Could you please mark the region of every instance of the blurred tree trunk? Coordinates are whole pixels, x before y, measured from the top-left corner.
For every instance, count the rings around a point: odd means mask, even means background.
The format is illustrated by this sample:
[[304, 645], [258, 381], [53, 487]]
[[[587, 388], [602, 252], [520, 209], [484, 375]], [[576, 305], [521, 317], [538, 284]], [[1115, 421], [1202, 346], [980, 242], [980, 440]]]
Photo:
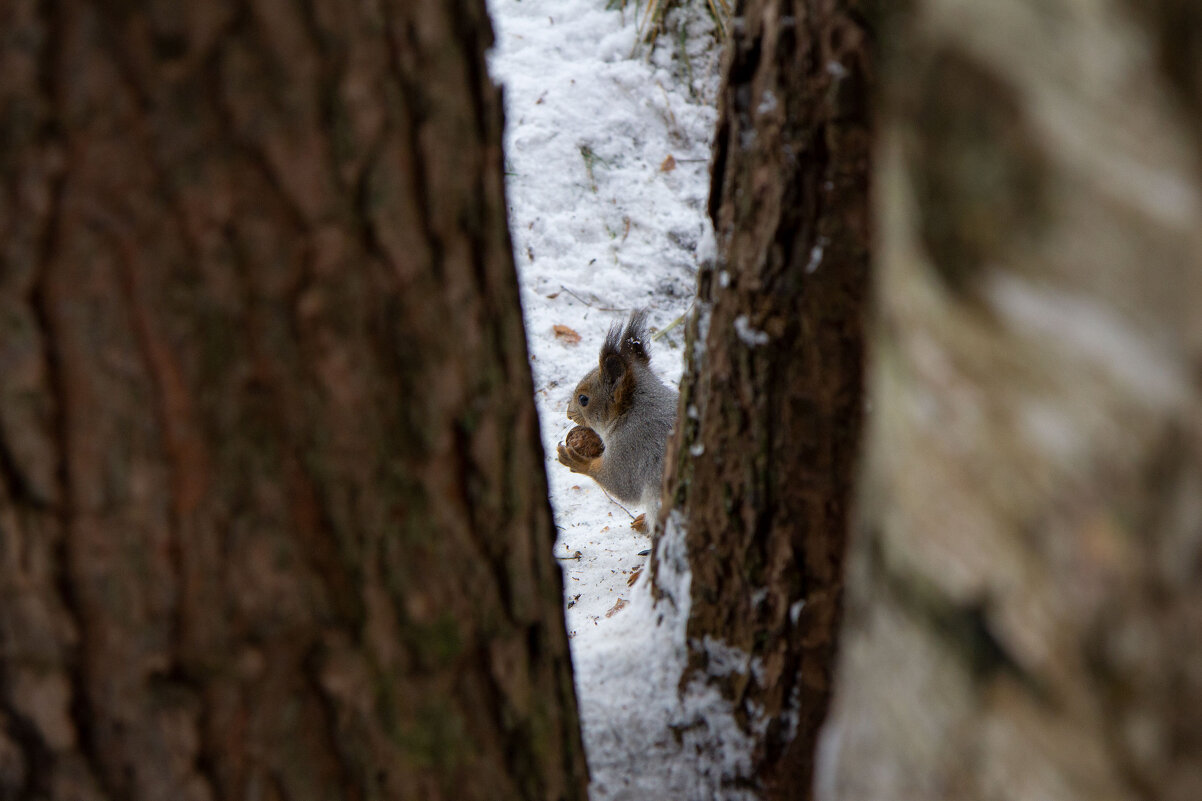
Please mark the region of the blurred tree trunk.
[[0, 5], [0, 693], [0, 799], [584, 799], [585, 783], [552, 532], [503, 200], [500, 102], [483, 63], [491, 33], [482, 2], [350, 4], [328, 0], [129, 4], [13, 0]]
[[884, 101], [877, 175], [878, 260], [865, 472], [849, 574], [849, 601], [835, 705], [819, 761], [820, 798], [855, 800], [1019, 799], [1188, 801], [1202, 798], [1202, 304], [1202, 10], [1191, 1], [982, 3], [917, 1], [882, 22]]
[[[657, 591], [687, 610], [688, 664], [680, 683], [687, 696], [715, 688], [730, 705], [736, 723], [752, 744], [751, 762], [736, 776], [724, 777], [727, 793], [750, 789], [764, 799], [808, 798], [815, 738], [828, 705], [842, 590], [842, 568], [854, 463], [862, 413], [863, 305], [867, 290], [869, 145], [867, 87], [871, 72], [866, 32], [855, 19], [856, 2], [752, 0], [735, 12], [722, 90], [710, 202], [718, 243], [718, 263], [702, 268], [697, 313], [691, 321], [680, 419], [668, 459], [662, 530], [654, 564]], [[689, 574], [687, 589], [674, 579]]]

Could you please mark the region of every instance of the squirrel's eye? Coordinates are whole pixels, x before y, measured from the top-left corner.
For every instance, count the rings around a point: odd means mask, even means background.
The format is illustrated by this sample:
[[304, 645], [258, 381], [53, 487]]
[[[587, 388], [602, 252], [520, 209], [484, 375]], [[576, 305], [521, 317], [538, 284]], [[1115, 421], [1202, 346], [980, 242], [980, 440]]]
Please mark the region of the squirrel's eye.
[[587, 407], [590, 398], [586, 395], [582, 394], [578, 396], [578, 402], [581, 407]]

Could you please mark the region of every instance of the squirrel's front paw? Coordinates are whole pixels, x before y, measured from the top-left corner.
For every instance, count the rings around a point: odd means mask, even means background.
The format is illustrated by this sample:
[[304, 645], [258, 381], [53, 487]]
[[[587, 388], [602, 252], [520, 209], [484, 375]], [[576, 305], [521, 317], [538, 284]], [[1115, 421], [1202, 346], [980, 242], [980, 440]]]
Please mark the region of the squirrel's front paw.
[[597, 463], [600, 462], [600, 458], [588, 458], [570, 446], [560, 443], [557, 447], [558, 461], [568, 467], [572, 472], [591, 475], [595, 472]]

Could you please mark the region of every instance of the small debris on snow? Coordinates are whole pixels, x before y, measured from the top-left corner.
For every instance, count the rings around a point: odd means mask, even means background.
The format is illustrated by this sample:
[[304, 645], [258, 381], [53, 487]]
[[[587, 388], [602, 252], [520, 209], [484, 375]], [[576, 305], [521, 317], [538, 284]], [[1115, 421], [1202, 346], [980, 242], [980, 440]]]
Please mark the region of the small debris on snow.
[[581, 335], [573, 329], [565, 325], [560, 324], [556, 324], [552, 327], [556, 338], [569, 345], [577, 345], [581, 340]]
[[618, 598], [615, 604], [605, 613], [605, 617], [609, 618], [626, 607], [629, 603], [624, 599]]
[[676, 162], [674, 158], [670, 153], [667, 156], [660, 165], [659, 170], [662, 172], [672, 172], [676, 167]]

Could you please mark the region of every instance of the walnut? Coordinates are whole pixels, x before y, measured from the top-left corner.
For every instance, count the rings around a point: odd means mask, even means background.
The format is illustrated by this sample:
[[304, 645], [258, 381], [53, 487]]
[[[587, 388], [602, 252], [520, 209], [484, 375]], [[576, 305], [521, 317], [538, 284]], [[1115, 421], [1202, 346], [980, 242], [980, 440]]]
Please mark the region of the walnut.
[[576, 426], [569, 431], [566, 438], [567, 446], [587, 458], [595, 458], [601, 455], [604, 450], [603, 442], [597, 433], [590, 428], [583, 426]]

